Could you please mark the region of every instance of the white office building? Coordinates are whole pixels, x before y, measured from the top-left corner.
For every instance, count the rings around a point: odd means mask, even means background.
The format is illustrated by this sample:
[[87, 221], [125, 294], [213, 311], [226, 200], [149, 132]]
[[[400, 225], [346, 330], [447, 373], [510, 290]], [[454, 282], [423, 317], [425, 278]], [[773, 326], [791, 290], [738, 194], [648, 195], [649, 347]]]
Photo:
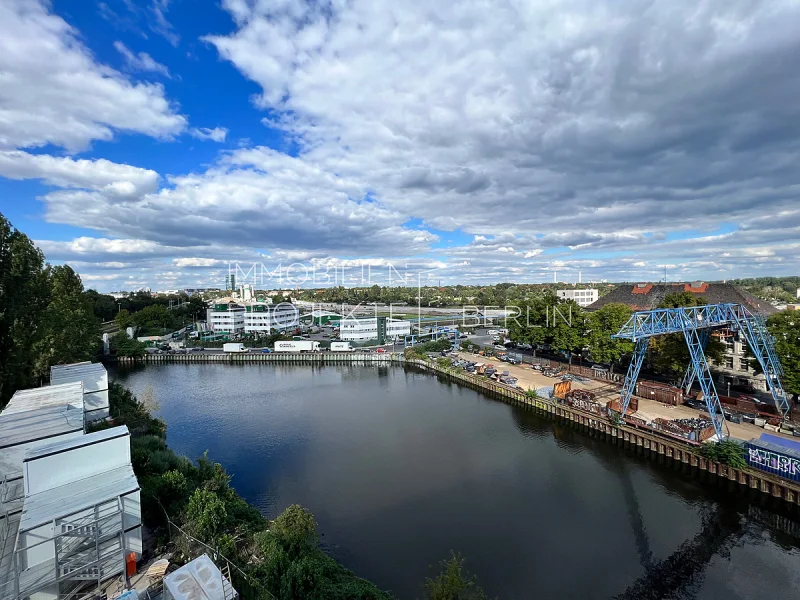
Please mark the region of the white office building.
[[84, 362], [62, 365], [55, 365], [51, 367], [51, 387], [63, 384], [77, 382], [82, 383], [87, 424], [102, 420], [109, 416], [108, 375], [103, 363]]
[[411, 334], [411, 322], [406, 320], [383, 317], [361, 318], [341, 318], [339, 338], [344, 341], [359, 341], [378, 340], [383, 328], [383, 336], [385, 341], [389, 341], [406, 336]]
[[207, 323], [210, 330], [216, 333], [239, 333], [244, 331], [245, 306], [231, 302], [230, 303], [214, 304], [207, 312]]
[[279, 331], [299, 326], [299, 310], [293, 305], [289, 303], [270, 304], [257, 302], [245, 305], [244, 320], [244, 332], [267, 333], [271, 331]]
[[564, 290], [556, 290], [557, 297], [562, 300], [572, 300], [582, 307], [588, 306], [599, 299], [599, 293], [597, 289], [566, 289]]

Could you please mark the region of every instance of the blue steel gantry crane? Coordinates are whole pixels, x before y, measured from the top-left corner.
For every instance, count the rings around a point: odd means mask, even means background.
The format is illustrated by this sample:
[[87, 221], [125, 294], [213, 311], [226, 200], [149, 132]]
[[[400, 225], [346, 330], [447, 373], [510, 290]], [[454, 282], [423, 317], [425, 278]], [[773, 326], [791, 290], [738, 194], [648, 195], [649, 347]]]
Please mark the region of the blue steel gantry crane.
[[691, 359], [684, 382], [690, 385], [695, 379], [699, 382], [708, 411], [719, 439], [724, 439], [726, 434], [723, 428], [724, 417], [722, 408], [704, 352], [712, 329], [724, 327], [741, 332], [764, 373], [769, 391], [781, 416], [785, 419], [789, 414], [789, 404], [780, 378], [783, 372], [775, 350], [773, 339], [762, 316], [751, 312], [742, 304], [714, 304], [703, 306], [636, 311], [613, 338], [628, 339], [636, 343], [620, 397], [621, 414], [625, 415], [644, 359], [650, 338], [656, 335], [682, 333], [686, 340]]

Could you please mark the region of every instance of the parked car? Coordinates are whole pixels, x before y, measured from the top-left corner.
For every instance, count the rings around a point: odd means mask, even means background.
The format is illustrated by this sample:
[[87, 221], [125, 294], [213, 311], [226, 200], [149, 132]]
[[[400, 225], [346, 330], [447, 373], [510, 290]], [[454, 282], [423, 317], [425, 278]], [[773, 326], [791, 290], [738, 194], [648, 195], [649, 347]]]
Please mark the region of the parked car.
[[385, 353], [388, 351], [384, 348], [380, 347], [376, 349], [377, 354], [378, 353]]

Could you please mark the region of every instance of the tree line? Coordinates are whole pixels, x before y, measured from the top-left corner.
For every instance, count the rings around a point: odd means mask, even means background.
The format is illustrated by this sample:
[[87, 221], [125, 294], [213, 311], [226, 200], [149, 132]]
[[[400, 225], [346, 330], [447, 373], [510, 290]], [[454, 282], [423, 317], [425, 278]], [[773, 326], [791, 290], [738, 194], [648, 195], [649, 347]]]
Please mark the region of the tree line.
[[0, 214], [0, 406], [4, 406], [16, 390], [40, 386], [48, 377], [50, 365], [88, 360], [96, 357], [100, 350], [100, 323], [93, 310], [92, 296], [84, 290], [80, 277], [67, 265], [53, 266], [46, 263], [43, 254], [26, 235], [14, 228], [4, 215]]

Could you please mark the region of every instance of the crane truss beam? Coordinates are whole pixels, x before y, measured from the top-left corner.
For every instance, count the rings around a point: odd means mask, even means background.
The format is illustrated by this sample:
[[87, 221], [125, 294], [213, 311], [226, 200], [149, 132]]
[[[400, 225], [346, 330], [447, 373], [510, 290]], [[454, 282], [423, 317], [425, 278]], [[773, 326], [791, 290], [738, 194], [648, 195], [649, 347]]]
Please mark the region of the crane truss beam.
[[774, 341], [762, 316], [752, 314], [744, 305], [726, 303], [701, 306], [636, 311], [613, 338], [628, 339], [637, 343], [620, 399], [623, 416], [626, 411], [639, 374], [649, 338], [658, 335], [681, 333], [685, 338], [690, 352], [691, 362], [683, 381], [688, 390], [695, 379], [699, 381], [708, 410], [718, 434], [722, 440], [722, 409], [705, 356], [705, 349], [712, 329], [725, 327], [742, 332], [752, 352], [762, 369], [775, 404], [782, 417], [788, 419], [789, 405], [780, 378], [783, 372], [774, 345]]

